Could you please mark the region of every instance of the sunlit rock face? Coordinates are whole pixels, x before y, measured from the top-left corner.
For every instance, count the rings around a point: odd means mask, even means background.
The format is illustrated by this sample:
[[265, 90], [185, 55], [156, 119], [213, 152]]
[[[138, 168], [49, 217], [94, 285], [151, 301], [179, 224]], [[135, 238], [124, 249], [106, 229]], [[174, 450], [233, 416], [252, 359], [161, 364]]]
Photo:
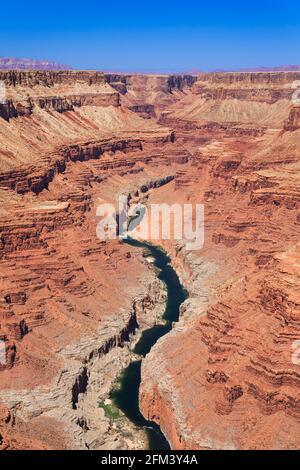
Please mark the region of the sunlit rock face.
[[117, 375], [130, 360], [129, 343], [139, 330], [154, 323], [165, 301], [163, 288], [139, 251], [116, 240], [102, 241], [96, 237], [96, 208], [100, 202], [115, 203], [122, 192], [147, 202], [204, 203], [205, 212], [205, 241], [202, 251], [187, 251], [184, 241], [155, 241], [164, 246], [189, 293], [189, 299], [182, 305], [180, 322], [157, 343], [143, 362], [140, 404], [143, 415], [159, 423], [173, 449], [272, 449], [299, 448], [299, 368], [294, 342], [300, 339], [299, 282], [299, 154], [300, 136], [298, 107], [293, 104], [293, 83], [300, 78], [300, 72], [202, 74], [198, 76], [124, 75], [64, 70], [24, 72], [0, 71], [0, 79], [5, 85], [5, 101], [0, 104], [0, 340], [5, 343], [6, 361], [0, 364], [0, 447], [5, 448], [124, 448], [138, 448], [144, 446], [143, 437], [126, 423], [134, 439], [120, 437], [117, 443], [99, 401], [105, 400]]

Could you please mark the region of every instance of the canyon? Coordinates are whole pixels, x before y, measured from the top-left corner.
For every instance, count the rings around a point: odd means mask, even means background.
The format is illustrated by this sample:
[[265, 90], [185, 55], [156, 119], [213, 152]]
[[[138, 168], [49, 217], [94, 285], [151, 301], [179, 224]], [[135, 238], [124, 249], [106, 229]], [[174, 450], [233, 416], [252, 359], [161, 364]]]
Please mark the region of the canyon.
[[294, 83], [300, 79], [300, 71], [204, 73], [197, 75], [129, 75], [84, 71], [48, 70], [20, 71], [0, 70], [0, 81], [5, 85], [5, 98], [0, 107], [0, 340], [5, 346], [5, 361], [0, 364], [0, 449], [139, 449], [148, 447], [146, 435], [121, 413], [112, 418], [110, 393], [122, 371], [137, 357], [132, 350], [144, 331], [161, 322], [167, 299], [166, 289], [142, 251], [119, 240], [100, 240], [96, 234], [98, 204], [117, 204], [119, 194], [127, 194], [130, 201], [149, 203], [205, 204], [205, 238], [202, 250], [187, 250], [187, 240], [158, 240], [154, 243], [164, 248], [189, 295], [181, 305], [179, 319], [170, 332], [161, 337], [142, 361], [139, 406], [145, 419], [156, 422], [173, 449], [299, 449], [300, 440], [300, 369], [293, 357], [295, 342], [300, 341], [300, 211], [299, 149], [300, 145], [300, 106], [293, 103]]

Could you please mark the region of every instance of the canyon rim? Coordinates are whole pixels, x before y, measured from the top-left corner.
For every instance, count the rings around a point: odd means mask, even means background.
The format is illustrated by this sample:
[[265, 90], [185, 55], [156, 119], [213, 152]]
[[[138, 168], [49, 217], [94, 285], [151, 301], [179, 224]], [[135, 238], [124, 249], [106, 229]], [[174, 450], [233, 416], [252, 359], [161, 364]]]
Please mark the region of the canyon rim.
[[[138, 406], [145, 421], [155, 423], [172, 450], [298, 449], [300, 445], [300, 288], [300, 172], [300, 138], [299, 71], [227, 72], [164, 75], [154, 74], [124, 74], [74, 70], [2, 70], [0, 80], [5, 92], [0, 104], [0, 449], [111, 449], [128, 450], [149, 449], [149, 437], [144, 427], [131, 420], [115, 403], [111, 393], [121, 387], [124, 370], [141, 360]], [[155, 204], [204, 205], [204, 243], [198, 250], [188, 250], [189, 239], [167, 237], [146, 240], [163, 250], [187, 295], [180, 300], [179, 316], [144, 356], [136, 352], [139, 342], [151, 329], [162, 325], [170, 297], [167, 284], [161, 280], [150, 253], [119, 238], [102, 240], [96, 234], [98, 206], [105, 203], [117, 207], [119, 194], [126, 194], [128, 207], [138, 203], [148, 208]]]

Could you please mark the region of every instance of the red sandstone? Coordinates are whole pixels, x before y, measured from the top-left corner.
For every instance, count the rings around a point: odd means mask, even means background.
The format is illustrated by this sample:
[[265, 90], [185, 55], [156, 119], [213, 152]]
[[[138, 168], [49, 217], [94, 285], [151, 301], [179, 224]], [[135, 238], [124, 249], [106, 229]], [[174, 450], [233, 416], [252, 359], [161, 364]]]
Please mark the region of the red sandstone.
[[[299, 180], [299, 150], [300, 138], [299, 109], [292, 105], [292, 82], [300, 78], [298, 72], [219, 74], [202, 74], [198, 77], [124, 76], [87, 72], [0, 72], [0, 78], [7, 84], [8, 102], [0, 107], [0, 264], [0, 338], [6, 342], [7, 364], [0, 369], [0, 444], [3, 449], [28, 448], [74, 448], [73, 436], [69, 433], [57, 433], [58, 415], [51, 391], [70, 365], [60, 353], [94, 337], [102, 325], [117, 325], [121, 334], [126, 325], [118, 314], [119, 309], [131, 310], [133, 293], [147, 280], [147, 269], [138, 254], [118, 241], [102, 242], [97, 239], [95, 209], [99, 201], [112, 201], [125, 189], [132, 192], [154, 180], [172, 175], [173, 181], [148, 193], [148, 201], [203, 202], [205, 206], [205, 244], [202, 251], [190, 254], [172, 242], [164, 244], [191, 295], [183, 307], [179, 324], [154, 347], [143, 363], [140, 396], [142, 413], [160, 424], [173, 449], [292, 449], [299, 448], [299, 366], [291, 362], [292, 342], [300, 339], [299, 256], [300, 193]], [[33, 392], [39, 394], [40, 386], [49, 394], [51, 409], [39, 410], [37, 417], [26, 402]], [[85, 375], [81, 370], [76, 381], [78, 388]], [[71, 390], [66, 390], [72, 410]], [[14, 396], [20, 390], [18, 404]]]

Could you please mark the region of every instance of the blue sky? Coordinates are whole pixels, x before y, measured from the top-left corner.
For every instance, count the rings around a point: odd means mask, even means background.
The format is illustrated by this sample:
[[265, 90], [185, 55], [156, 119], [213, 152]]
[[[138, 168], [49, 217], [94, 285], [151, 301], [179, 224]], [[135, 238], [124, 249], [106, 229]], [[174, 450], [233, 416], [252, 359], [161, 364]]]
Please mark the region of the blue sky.
[[60, 61], [76, 68], [124, 71], [136, 71], [179, 72], [194, 69], [206, 70], [279, 65], [300, 63], [300, 2], [287, 0], [217, 1], [153, 0], [149, 2], [124, 0], [90, 1], [62, 1], [54, 0], [46, 2], [13, 0], [15, 1], [1, 3], [0, 56], [27, 57]]

